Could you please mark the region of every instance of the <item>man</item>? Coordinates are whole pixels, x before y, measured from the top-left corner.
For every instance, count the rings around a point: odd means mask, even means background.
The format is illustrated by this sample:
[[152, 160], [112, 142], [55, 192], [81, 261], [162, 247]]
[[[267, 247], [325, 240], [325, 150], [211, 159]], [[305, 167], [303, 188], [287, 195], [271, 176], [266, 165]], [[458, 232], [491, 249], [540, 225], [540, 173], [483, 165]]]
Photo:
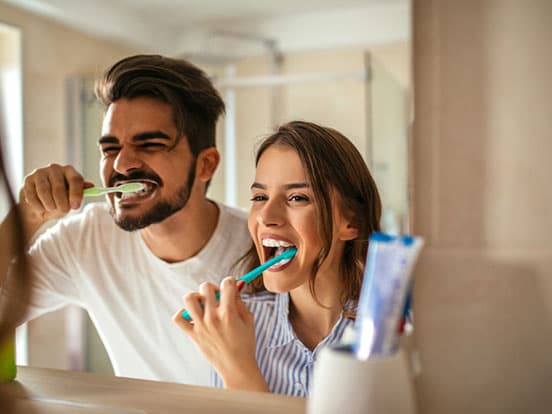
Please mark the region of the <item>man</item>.
[[[130, 182], [144, 183], [144, 190], [129, 194], [113, 193], [107, 196], [108, 202], [89, 205], [81, 213], [61, 220], [39, 237], [30, 249], [31, 265], [35, 272], [30, 318], [69, 303], [79, 304], [88, 311], [105, 345], [117, 375], [207, 385], [209, 378], [208, 365], [193, 344], [174, 327], [171, 318], [183, 294], [196, 289], [202, 281], [218, 282], [231, 273], [232, 266], [252, 246], [246, 224], [246, 214], [208, 199], [205, 192], [221, 158], [215, 147], [216, 120], [224, 110], [224, 104], [206, 75], [188, 62], [154, 55], [139, 55], [123, 59], [110, 68], [96, 84], [96, 95], [106, 106], [99, 146], [101, 153], [101, 173], [104, 186], [116, 186]], [[84, 188], [92, 186], [71, 166], [52, 165], [35, 171], [25, 178], [20, 205], [28, 241], [47, 220], [61, 217], [81, 205]]]

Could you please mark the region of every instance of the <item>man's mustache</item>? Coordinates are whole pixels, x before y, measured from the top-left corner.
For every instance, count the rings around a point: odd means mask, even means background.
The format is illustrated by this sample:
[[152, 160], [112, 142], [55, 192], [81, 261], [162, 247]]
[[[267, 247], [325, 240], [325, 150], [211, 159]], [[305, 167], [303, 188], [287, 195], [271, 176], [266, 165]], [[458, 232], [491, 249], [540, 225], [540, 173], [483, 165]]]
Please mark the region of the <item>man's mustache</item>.
[[156, 182], [159, 187], [163, 186], [163, 181], [158, 175], [151, 172], [143, 171], [134, 171], [127, 175], [124, 175], [116, 173], [110, 178], [108, 184], [110, 187], [115, 185], [115, 183], [119, 181], [138, 180], [150, 180]]

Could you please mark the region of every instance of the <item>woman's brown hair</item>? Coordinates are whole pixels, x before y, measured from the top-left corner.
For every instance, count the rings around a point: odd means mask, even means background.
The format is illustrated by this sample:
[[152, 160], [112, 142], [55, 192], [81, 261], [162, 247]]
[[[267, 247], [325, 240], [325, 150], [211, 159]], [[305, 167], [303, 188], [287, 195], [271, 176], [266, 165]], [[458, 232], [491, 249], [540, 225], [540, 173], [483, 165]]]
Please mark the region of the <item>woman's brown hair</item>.
[[[333, 229], [331, 193], [335, 194], [341, 211], [351, 215], [352, 225], [358, 229], [358, 238], [346, 242], [341, 265], [341, 274], [343, 287], [342, 302], [344, 306], [350, 301], [357, 301], [360, 294], [369, 239], [370, 234], [380, 230], [381, 200], [375, 183], [360, 153], [351, 141], [336, 130], [305, 121], [293, 121], [280, 126], [276, 132], [262, 141], [256, 153], [255, 166], [264, 152], [271, 146], [278, 145], [291, 147], [299, 155], [314, 193], [315, 201], [320, 215], [319, 228], [324, 244], [312, 269], [309, 284], [312, 295], [316, 299], [314, 287], [317, 272], [330, 251]], [[259, 265], [259, 259], [254, 246], [242, 259], [246, 268], [251, 269]], [[248, 288], [251, 293], [264, 290], [261, 277]]]

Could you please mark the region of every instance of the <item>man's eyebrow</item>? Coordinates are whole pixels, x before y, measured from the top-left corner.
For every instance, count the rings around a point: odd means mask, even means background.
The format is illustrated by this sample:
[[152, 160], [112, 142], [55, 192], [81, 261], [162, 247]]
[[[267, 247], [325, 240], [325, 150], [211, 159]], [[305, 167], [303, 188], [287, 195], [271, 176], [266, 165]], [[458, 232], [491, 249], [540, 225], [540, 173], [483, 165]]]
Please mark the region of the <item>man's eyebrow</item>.
[[[136, 134], [132, 138], [132, 142], [139, 142], [146, 141], [150, 139], [159, 139], [173, 140], [170, 136], [163, 132], [158, 130], [153, 131], [148, 131]], [[114, 136], [107, 135], [100, 137], [98, 144], [115, 144], [119, 143], [119, 139]]]
[[[293, 183], [287, 184], [283, 186], [286, 190], [295, 189], [309, 188], [311, 186], [306, 182], [299, 182], [297, 183]], [[250, 188], [253, 189], [263, 189], [263, 190], [267, 188], [266, 185], [256, 182], [254, 182], [251, 186]]]
[[157, 139], [159, 138], [168, 140], [172, 140], [172, 138], [168, 135], [161, 131], [157, 130], [155, 131], [148, 131], [137, 134], [132, 137], [132, 141], [135, 142], [139, 142], [151, 139]]
[[262, 184], [255, 182], [254, 181], [250, 187], [250, 189], [266, 189], [266, 186]]
[[103, 136], [98, 140], [98, 144], [100, 145], [105, 144], [115, 144], [119, 142], [119, 141], [116, 137], [112, 136]]

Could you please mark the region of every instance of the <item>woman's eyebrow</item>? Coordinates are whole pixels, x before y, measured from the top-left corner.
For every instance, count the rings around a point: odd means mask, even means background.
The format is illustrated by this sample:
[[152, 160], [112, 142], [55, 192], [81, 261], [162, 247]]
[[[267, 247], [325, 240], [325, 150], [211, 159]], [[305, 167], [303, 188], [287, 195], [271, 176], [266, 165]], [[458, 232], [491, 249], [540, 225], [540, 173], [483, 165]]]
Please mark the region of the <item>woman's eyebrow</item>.
[[[305, 182], [299, 182], [297, 183], [290, 183], [283, 186], [285, 190], [295, 189], [310, 188], [310, 184], [309, 184]], [[267, 186], [263, 184], [256, 182], [255, 182], [251, 185], [250, 189], [261, 189], [266, 190]]]

